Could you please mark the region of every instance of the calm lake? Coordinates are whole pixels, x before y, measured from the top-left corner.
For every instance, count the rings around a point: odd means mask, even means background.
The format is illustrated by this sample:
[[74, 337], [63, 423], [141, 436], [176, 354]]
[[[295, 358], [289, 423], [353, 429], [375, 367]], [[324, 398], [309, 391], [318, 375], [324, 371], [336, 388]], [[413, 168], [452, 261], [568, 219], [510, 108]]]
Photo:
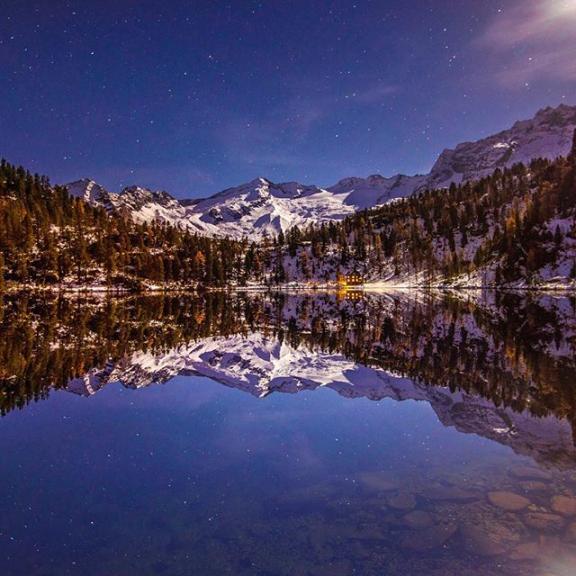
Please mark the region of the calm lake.
[[342, 294], [209, 294], [205, 296], [98, 298], [17, 297], [0, 302], [0, 575], [5, 576], [188, 576], [244, 575], [271, 576], [401, 576], [573, 576], [576, 572], [576, 452], [573, 430], [576, 419], [576, 298], [558, 295], [471, 293], [457, 295], [410, 292], [376, 295], [350, 292]]

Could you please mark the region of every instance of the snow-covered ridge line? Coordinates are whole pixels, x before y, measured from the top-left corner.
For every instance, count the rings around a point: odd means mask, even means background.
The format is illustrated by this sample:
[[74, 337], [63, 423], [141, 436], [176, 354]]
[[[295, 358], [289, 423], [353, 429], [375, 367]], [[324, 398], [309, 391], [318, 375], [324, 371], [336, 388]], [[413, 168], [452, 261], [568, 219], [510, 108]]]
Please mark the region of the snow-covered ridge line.
[[374, 207], [395, 199], [405, 197], [427, 188], [444, 188], [450, 185], [479, 179], [490, 174], [498, 168], [504, 168], [520, 162], [525, 163], [540, 157], [551, 159], [565, 155], [569, 152], [576, 123], [576, 107], [562, 105], [541, 110], [531, 119], [518, 122], [511, 128], [479, 141], [463, 143], [441, 154], [429, 174], [412, 176], [400, 175], [389, 177], [374, 175], [364, 178], [346, 178], [327, 188], [293, 182], [276, 184], [265, 178], [258, 178], [245, 184], [225, 190], [205, 199], [178, 200], [165, 192], [157, 192], [137, 186], [128, 187], [119, 193], [109, 192], [92, 180], [82, 179], [67, 185], [70, 192], [92, 204], [129, 215], [137, 222], [165, 222], [187, 229], [210, 235], [257, 238], [287, 230], [293, 226], [341, 220], [359, 210]]

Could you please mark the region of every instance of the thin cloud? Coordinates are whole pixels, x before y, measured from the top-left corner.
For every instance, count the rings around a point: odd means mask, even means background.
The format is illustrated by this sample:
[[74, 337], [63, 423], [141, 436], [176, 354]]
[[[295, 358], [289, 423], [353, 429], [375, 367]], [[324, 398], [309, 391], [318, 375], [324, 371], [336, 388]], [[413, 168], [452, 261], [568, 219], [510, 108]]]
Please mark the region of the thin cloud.
[[499, 12], [476, 43], [477, 48], [488, 51], [489, 56], [495, 58], [495, 77], [502, 85], [515, 86], [526, 84], [537, 78], [557, 79], [570, 81], [576, 79], [576, 7], [576, 0], [532, 0], [525, 1], [513, 8]]
[[372, 105], [373, 104], [379, 104], [388, 99], [388, 97], [397, 93], [400, 91], [400, 87], [396, 85], [386, 84], [380, 84], [371, 87], [354, 95], [354, 101], [360, 104]]
[[312, 132], [335, 117], [344, 113], [351, 108], [378, 105], [400, 90], [399, 86], [381, 83], [369, 85], [364, 89], [342, 95], [331, 93], [312, 84], [301, 84], [299, 93], [292, 95], [285, 102], [254, 117], [230, 115], [219, 127], [216, 136], [220, 142], [226, 146], [230, 156], [252, 166], [260, 166], [263, 172], [270, 168], [313, 165], [317, 166], [323, 160], [312, 157], [301, 151]]

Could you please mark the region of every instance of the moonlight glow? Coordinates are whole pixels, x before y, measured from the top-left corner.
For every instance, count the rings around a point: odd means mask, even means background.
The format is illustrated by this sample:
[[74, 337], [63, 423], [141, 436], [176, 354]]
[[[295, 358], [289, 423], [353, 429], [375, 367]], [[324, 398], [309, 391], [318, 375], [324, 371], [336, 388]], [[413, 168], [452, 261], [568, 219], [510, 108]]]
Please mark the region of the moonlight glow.
[[552, 0], [546, 7], [546, 10], [550, 18], [576, 18], [576, 0]]

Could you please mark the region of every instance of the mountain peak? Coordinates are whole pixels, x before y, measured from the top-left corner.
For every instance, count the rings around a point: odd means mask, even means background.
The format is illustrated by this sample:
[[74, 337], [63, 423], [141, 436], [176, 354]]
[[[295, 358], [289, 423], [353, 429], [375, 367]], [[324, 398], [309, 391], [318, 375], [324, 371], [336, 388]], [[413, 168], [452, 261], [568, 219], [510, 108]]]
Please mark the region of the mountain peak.
[[564, 103], [560, 103], [557, 107], [548, 106], [541, 109], [536, 113], [535, 118], [539, 118], [548, 116], [556, 114], [560, 114], [564, 115], [571, 116], [576, 113], [576, 106], [572, 106]]
[[133, 185], [124, 188], [120, 194], [119, 197], [132, 208], [140, 209], [147, 205], [158, 205], [167, 208], [181, 209], [182, 207], [178, 201], [166, 191], [154, 191], [144, 187]]
[[576, 107], [563, 104], [555, 108], [550, 107], [539, 110], [533, 118], [516, 122], [511, 128], [481, 140], [459, 144], [456, 148], [443, 150], [426, 181], [426, 188], [446, 188], [452, 183], [459, 184], [465, 182], [480, 179], [492, 173], [498, 168], [505, 168], [517, 163], [527, 163], [536, 158], [544, 158], [551, 159], [568, 154], [573, 132], [576, 127]]
[[[266, 186], [271, 186], [273, 185], [272, 181], [262, 176], [259, 176], [243, 184], [229, 188], [223, 191], [224, 192], [241, 188], [252, 188]], [[215, 196], [219, 194], [218, 192]]]
[[98, 184], [95, 180], [88, 178], [84, 178], [66, 185], [69, 195], [82, 199], [91, 204], [105, 206], [109, 205], [111, 195], [104, 187]]
[[127, 187], [119, 194], [110, 193], [91, 179], [79, 180], [68, 185], [70, 193], [91, 203], [112, 210], [125, 209], [136, 221], [166, 221], [204, 234], [259, 237], [264, 234], [276, 234], [292, 227], [343, 219], [359, 210], [369, 208], [428, 189], [449, 187], [453, 183], [458, 184], [483, 178], [498, 168], [505, 168], [519, 162], [526, 163], [540, 157], [552, 159], [570, 154], [576, 123], [576, 107], [561, 104], [556, 107], [547, 107], [538, 111], [533, 118], [517, 122], [510, 128], [481, 140], [462, 143], [441, 153], [429, 174], [412, 176], [398, 175], [387, 177], [375, 173], [367, 177], [348, 177], [325, 189], [296, 182], [275, 183], [261, 175], [240, 186], [230, 188], [206, 198], [179, 201], [166, 192], [159, 192], [136, 186]]

